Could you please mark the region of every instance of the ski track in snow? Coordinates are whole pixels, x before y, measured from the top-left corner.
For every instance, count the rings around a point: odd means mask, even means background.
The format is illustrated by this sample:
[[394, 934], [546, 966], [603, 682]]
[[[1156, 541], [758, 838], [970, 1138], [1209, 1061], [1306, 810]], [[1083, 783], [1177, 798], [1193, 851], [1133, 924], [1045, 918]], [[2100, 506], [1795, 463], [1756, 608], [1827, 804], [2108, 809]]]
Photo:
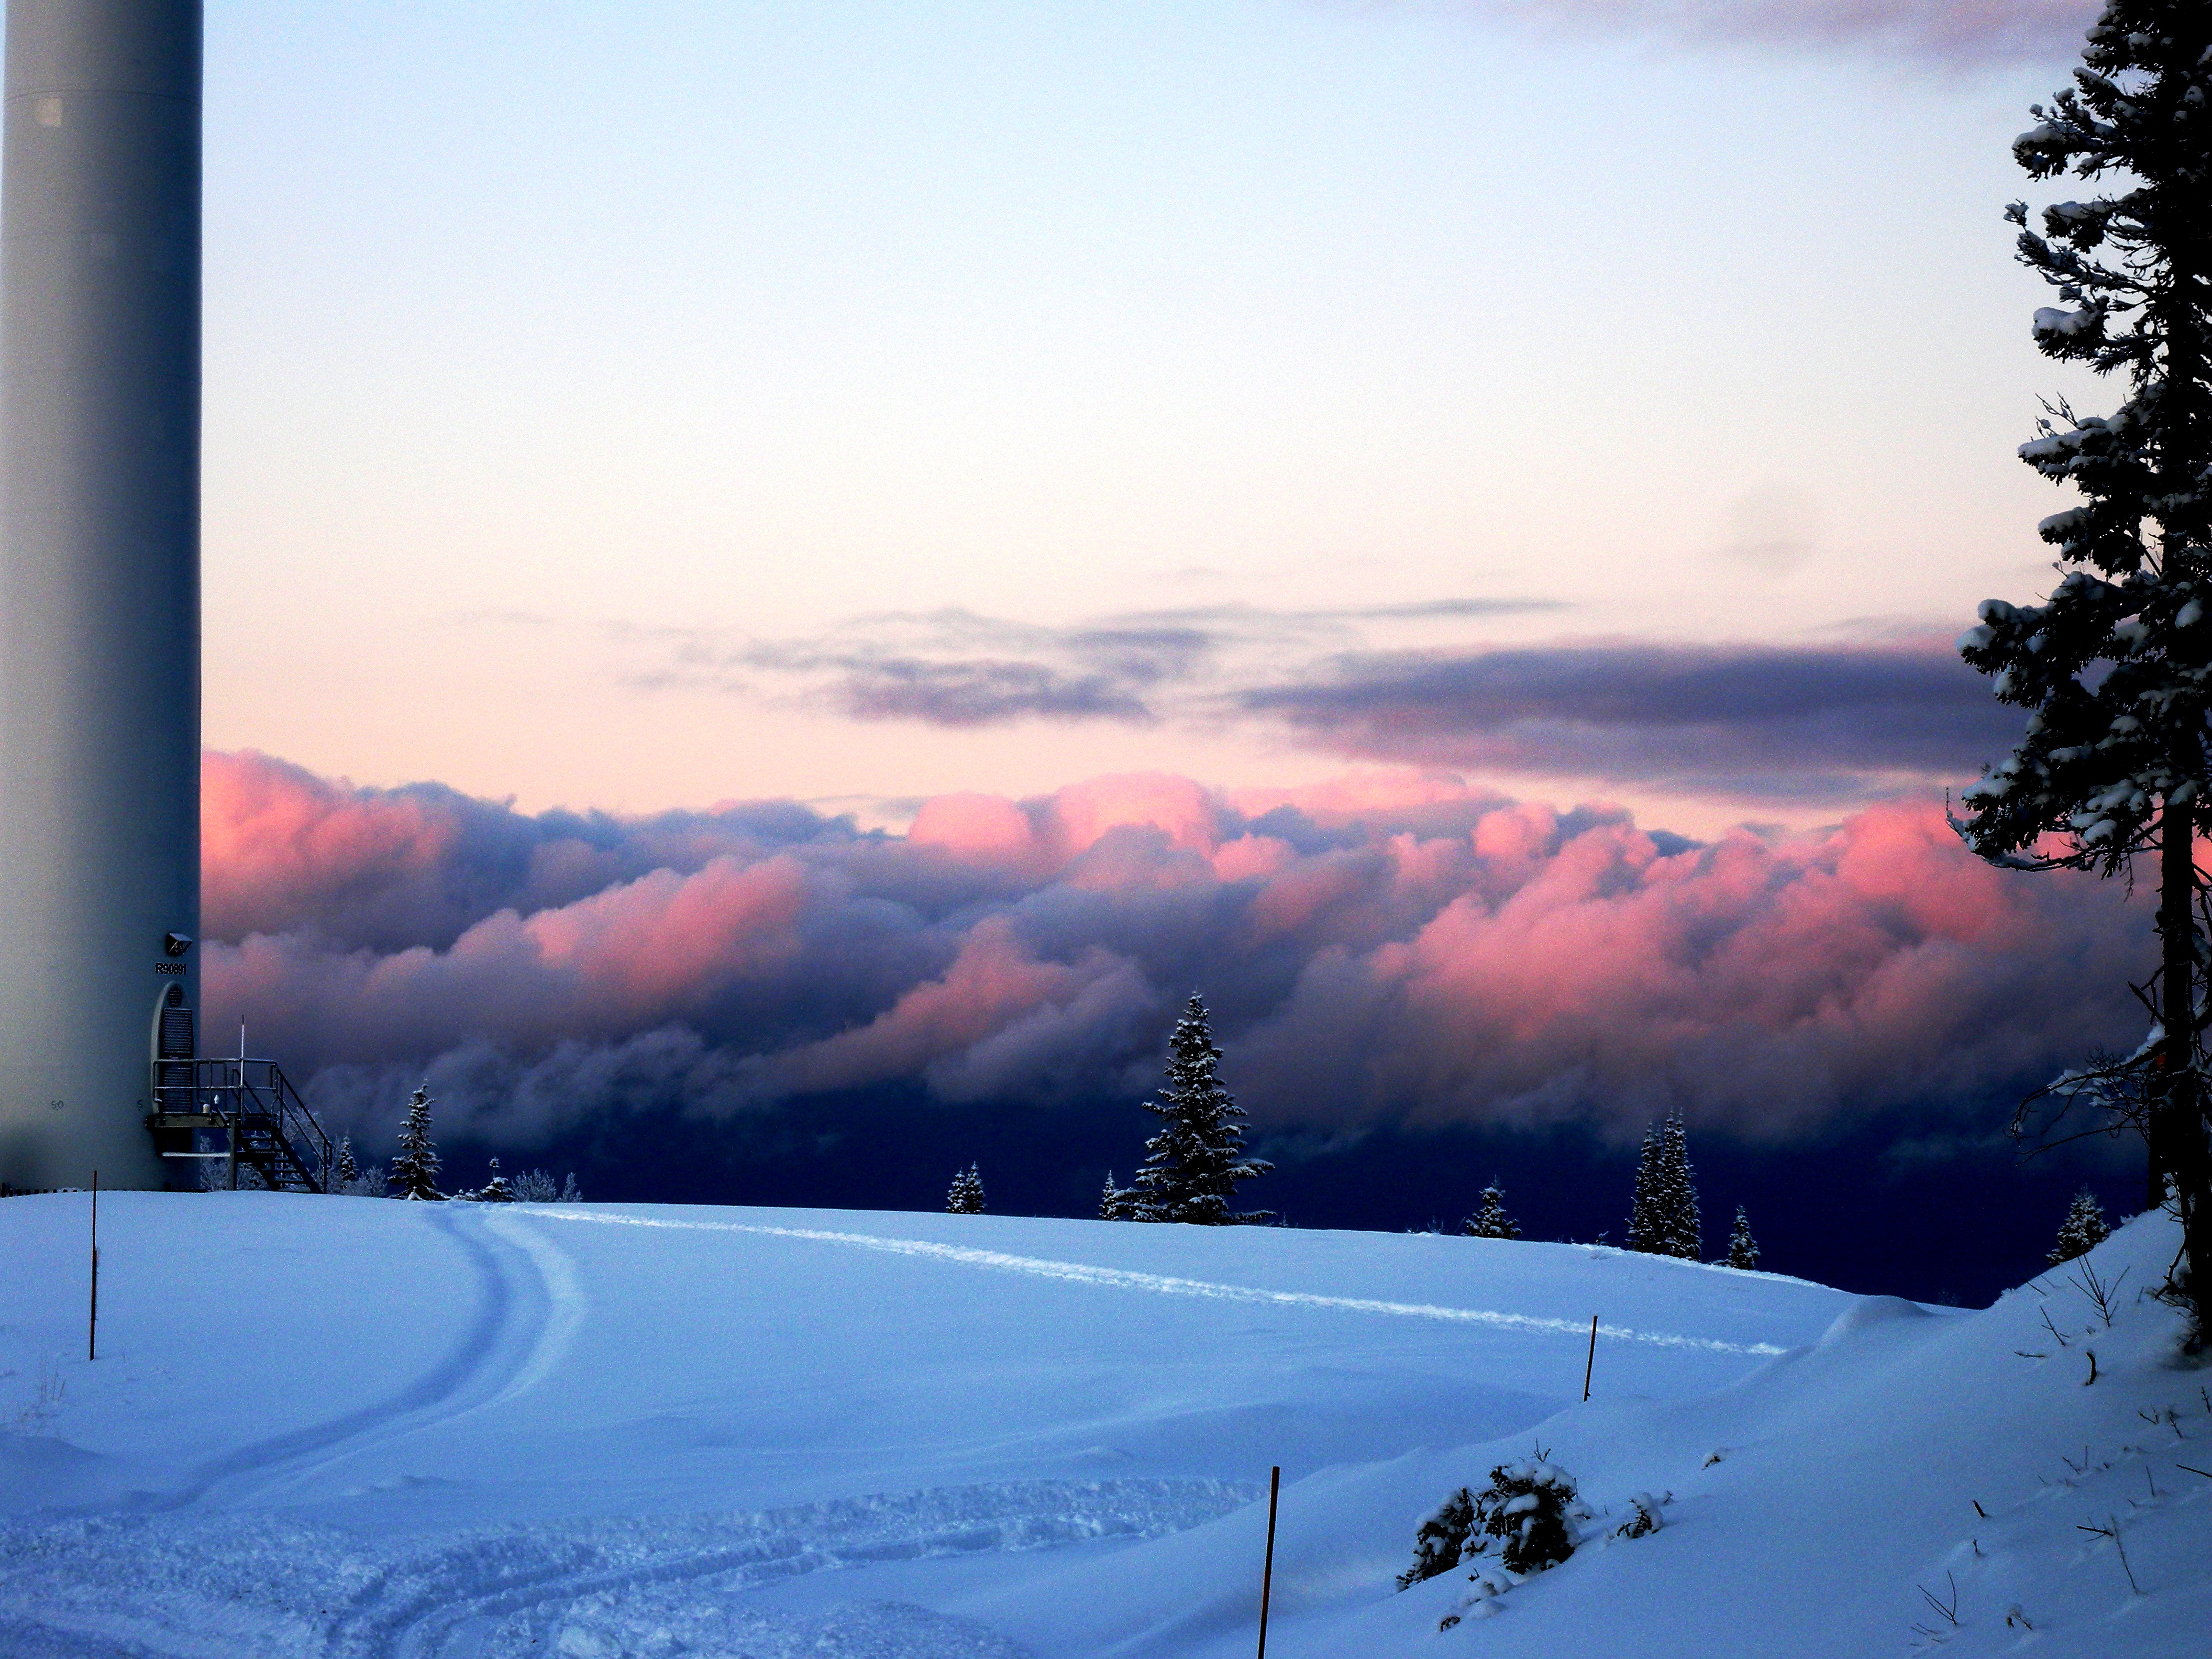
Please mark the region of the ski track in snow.
[[459, 1245], [478, 1275], [479, 1296], [474, 1316], [453, 1348], [433, 1368], [393, 1395], [345, 1414], [233, 1449], [194, 1468], [183, 1484], [149, 1507], [174, 1510], [213, 1500], [227, 1506], [270, 1501], [338, 1462], [368, 1449], [512, 1399], [542, 1380], [572, 1340], [586, 1310], [572, 1264], [552, 1243], [516, 1218], [462, 1214], [439, 1207], [423, 1218]]
[[[1592, 1328], [1585, 1322], [1492, 1310], [1261, 1289], [883, 1236], [747, 1224], [679, 1220], [532, 1207], [526, 1214], [574, 1223], [743, 1234], [827, 1243], [1077, 1283], [1171, 1295], [1410, 1317], [1587, 1339]], [[1609, 1339], [1660, 1346], [1760, 1357], [1781, 1355], [1786, 1349], [1769, 1343], [1741, 1343], [1600, 1323], [1597, 1334]]]
[[[0, 1528], [0, 1650], [13, 1659], [520, 1659], [526, 1655], [696, 1651], [787, 1659], [830, 1654], [921, 1659], [1020, 1659], [1020, 1650], [975, 1623], [896, 1604], [863, 1604], [802, 1614], [755, 1607], [744, 1592], [803, 1575], [890, 1561], [1036, 1550], [1103, 1538], [1152, 1538], [1201, 1525], [1249, 1504], [1257, 1486], [1208, 1479], [1012, 1482], [822, 1502], [768, 1511], [576, 1521], [475, 1531], [385, 1548], [349, 1534], [258, 1515], [140, 1515]], [[672, 1627], [686, 1633], [680, 1650], [666, 1646]]]

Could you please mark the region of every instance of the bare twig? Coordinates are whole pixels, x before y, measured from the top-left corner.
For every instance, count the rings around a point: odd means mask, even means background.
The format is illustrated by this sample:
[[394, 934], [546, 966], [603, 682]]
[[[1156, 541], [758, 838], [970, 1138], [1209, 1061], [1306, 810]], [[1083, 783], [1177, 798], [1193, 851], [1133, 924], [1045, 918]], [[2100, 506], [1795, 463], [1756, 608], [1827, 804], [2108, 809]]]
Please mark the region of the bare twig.
[[2191, 1473], [2197, 1474], [2209, 1480], [2212, 1480], [2212, 1473], [2191, 1466], [2177, 1464], [2176, 1467]]
[[2086, 1387], [2093, 1384], [2097, 1380], [2098, 1373], [2097, 1359], [2093, 1349], [2084, 1349], [2089, 1363], [2089, 1372], [2082, 1386]]
[[1970, 1499], [1976, 1510], [1978, 1515], [1985, 1519], [1989, 1518], [1986, 1511], [1980, 1504], [1978, 1499]]
[[1954, 1574], [1946, 1571], [1949, 1587], [1949, 1597], [1948, 1604], [1924, 1586], [1917, 1586], [1923, 1598], [1930, 1607], [1953, 1626], [1958, 1626], [1957, 1607], [1958, 1594]]
[[2077, 1263], [2076, 1273], [2067, 1275], [2067, 1282], [2081, 1291], [2090, 1303], [2106, 1329], [2111, 1329], [2116, 1316], [2114, 1301], [2129, 1270], [2124, 1268], [2110, 1282], [2102, 1279], [2091, 1263], [2083, 1259]]
[[2077, 1525], [2077, 1529], [2111, 1539], [2114, 1542], [2118, 1558], [2133, 1591], [2139, 1595], [2142, 1593], [2125, 1555], [2124, 1547], [2115, 1516], [2108, 1516], [2108, 1523], [2102, 1527]]
[[2047, 1308], [2042, 1314], [2042, 1319], [2047, 1329], [2062, 1348], [2070, 1346], [2065, 1336], [2060, 1333], [2051, 1320]]

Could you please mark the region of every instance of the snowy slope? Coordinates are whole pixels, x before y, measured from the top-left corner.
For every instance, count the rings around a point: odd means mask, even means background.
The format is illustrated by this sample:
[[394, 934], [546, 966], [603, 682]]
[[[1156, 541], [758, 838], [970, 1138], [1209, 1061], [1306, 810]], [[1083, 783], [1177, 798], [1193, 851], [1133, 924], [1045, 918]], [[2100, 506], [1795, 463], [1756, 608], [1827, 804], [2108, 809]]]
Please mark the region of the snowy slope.
[[[2172, 1249], [2167, 1223], [2139, 1221], [2092, 1258], [2122, 1289], [2110, 1330], [2063, 1273], [1972, 1316], [1601, 1249], [1429, 1237], [1148, 1226], [1009, 1218], [666, 1207], [419, 1206], [246, 1194], [104, 1199], [100, 1358], [83, 1358], [84, 1200], [67, 1194], [0, 1203], [0, 1652], [10, 1656], [883, 1656], [883, 1659], [1224, 1656], [1251, 1650], [1268, 1464], [1285, 1471], [1271, 1655], [1904, 1653], [1937, 1638], [1959, 1652], [2212, 1654], [2212, 1373], [2177, 1365], [2172, 1313], [2136, 1296]], [[1662, 1532], [1583, 1551], [1437, 1632], [1470, 1588], [1462, 1571], [1395, 1594], [1416, 1519], [1446, 1492], [1538, 1442], [1580, 1479], [1602, 1535], [1632, 1491], [1672, 1491]], [[1590, 1315], [1601, 1318], [1593, 1401], [1580, 1401]]]

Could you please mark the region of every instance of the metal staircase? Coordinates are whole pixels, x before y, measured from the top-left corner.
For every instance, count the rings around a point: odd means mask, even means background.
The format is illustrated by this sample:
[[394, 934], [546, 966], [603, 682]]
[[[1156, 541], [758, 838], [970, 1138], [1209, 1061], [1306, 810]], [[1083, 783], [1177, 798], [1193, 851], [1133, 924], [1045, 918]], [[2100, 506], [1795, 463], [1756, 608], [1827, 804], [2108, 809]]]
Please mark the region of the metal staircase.
[[[319, 1122], [273, 1060], [240, 1056], [220, 1058], [160, 1058], [155, 1062], [154, 1107], [146, 1121], [164, 1158], [176, 1160], [225, 1159], [228, 1187], [237, 1188], [240, 1166], [250, 1168], [271, 1190], [327, 1194], [335, 1172], [335, 1148]], [[210, 1139], [221, 1140], [220, 1151], [208, 1147]]]

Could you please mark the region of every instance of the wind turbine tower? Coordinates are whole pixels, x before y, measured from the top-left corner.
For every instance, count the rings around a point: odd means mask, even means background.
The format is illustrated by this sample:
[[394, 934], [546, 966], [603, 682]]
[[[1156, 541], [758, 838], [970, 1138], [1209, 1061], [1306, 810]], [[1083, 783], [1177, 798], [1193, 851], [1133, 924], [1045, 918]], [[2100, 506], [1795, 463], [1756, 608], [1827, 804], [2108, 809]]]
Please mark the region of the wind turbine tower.
[[165, 1166], [146, 1124], [157, 1060], [191, 1056], [198, 905], [201, 0], [7, 0], [0, 210], [0, 1181], [17, 1189], [102, 1185], [160, 1188]]

